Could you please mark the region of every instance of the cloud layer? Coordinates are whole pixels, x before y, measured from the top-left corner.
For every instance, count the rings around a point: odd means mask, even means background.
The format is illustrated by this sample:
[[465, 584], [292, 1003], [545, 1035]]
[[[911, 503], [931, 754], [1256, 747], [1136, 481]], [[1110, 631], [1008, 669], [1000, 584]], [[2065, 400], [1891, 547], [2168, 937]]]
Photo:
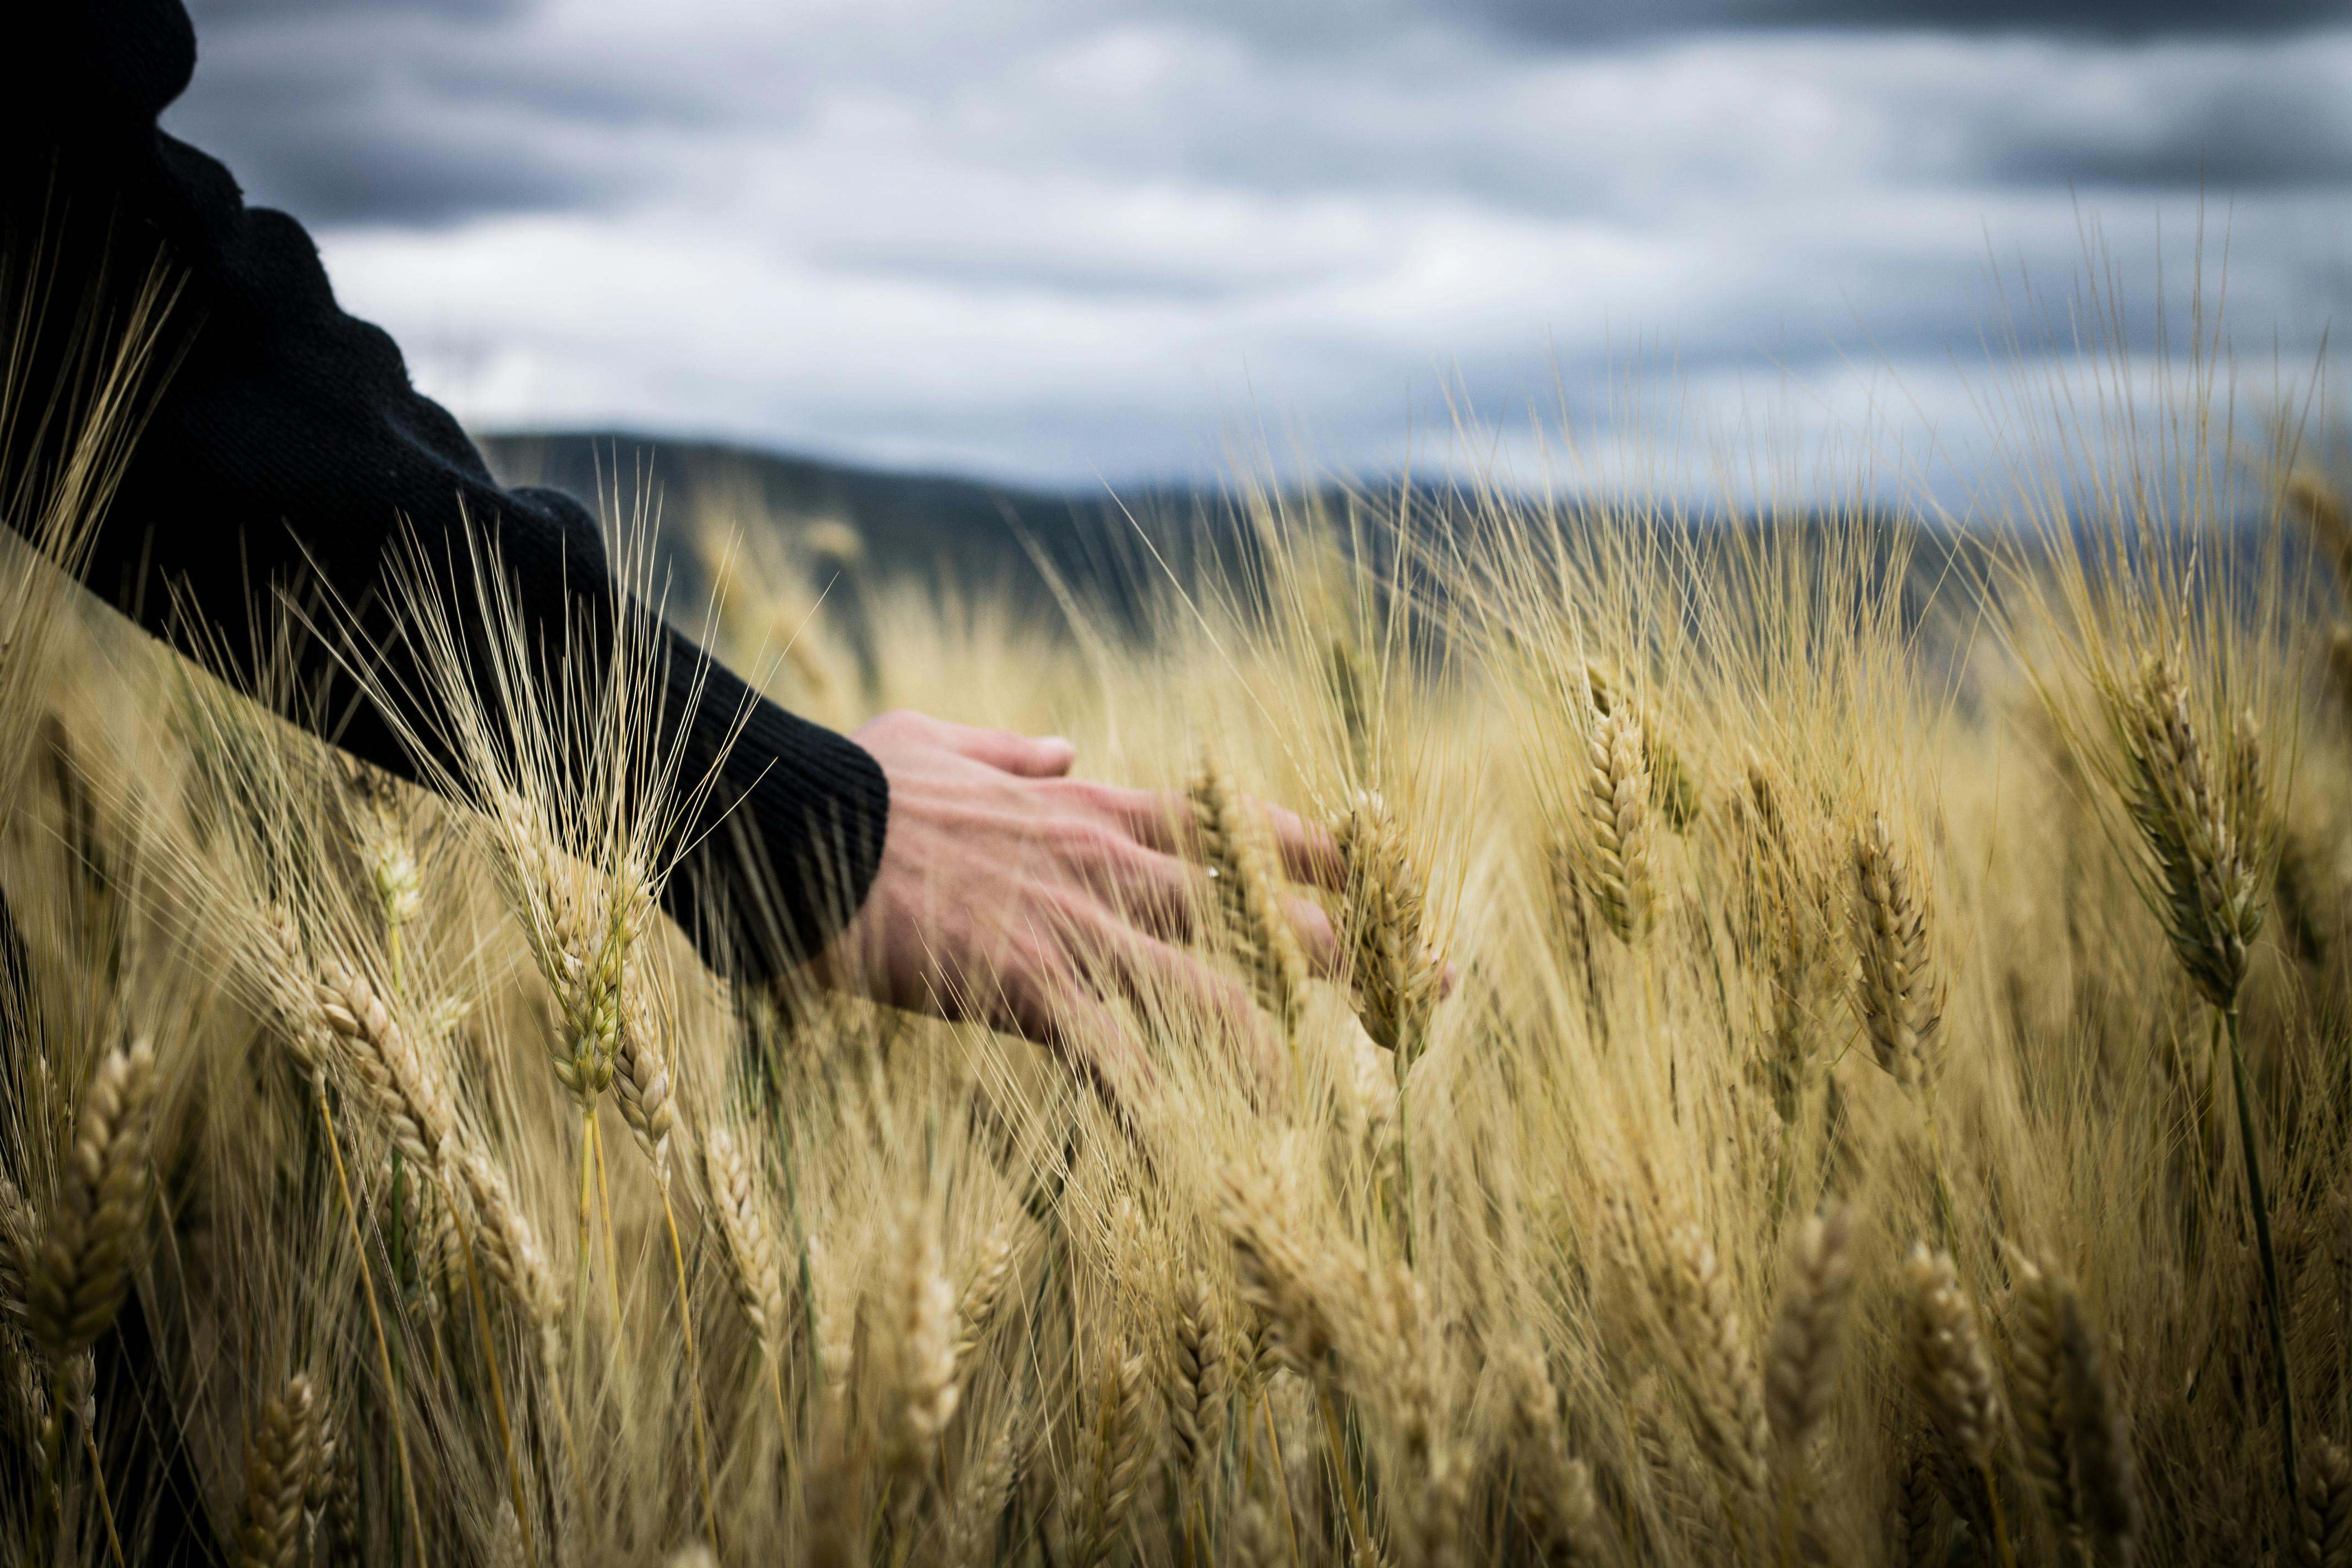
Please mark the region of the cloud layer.
[[311, 222], [346, 304], [394, 331], [425, 385], [481, 426], [614, 422], [1048, 481], [1216, 473], [1234, 429], [1297, 427], [1315, 456], [1340, 465], [1381, 464], [1441, 440], [1459, 397], [1498, 417], [1531, 398], [1586, 419], [1622, 401], [1632, 367], [1719, 424], [1771, 404], [1778, 441], [1836, 433], [1915, 447], [1977, 422], [1961, 371], [1988, 320], [2081, 271], [2088, 235], [2111, 247], [2129, 331], [2151, 332], [2160, 246], [2180, 304], [2201, 216], [2242, 329], [2306, 353], [2341, 284], [2352, 162], [2352, 32], [2340, 4], [2263, 0], [2218, 30], [2210, 5], [2041, 5], [1939, 0], [1930, 8], [1850, 0], [1675, 0], [1628, 31], [1602, 4], [1027, 0], [445, 0], [433, 5], [198, 4], [200, 68], [170, 127], [228, 161], [256, 198]]

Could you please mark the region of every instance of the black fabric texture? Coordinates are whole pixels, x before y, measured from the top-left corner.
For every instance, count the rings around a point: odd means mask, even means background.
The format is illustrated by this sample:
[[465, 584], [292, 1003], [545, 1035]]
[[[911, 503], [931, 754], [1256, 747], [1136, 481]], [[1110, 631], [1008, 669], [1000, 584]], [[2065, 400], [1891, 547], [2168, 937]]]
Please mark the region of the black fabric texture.
[[[160, 252], [180, 289], [165, 334], [174, 356], [82, 575], [92, 590], [249, 691], [261, 685], [248, 656], [267, 634], [276, 592], [351, 606], [395, 667], [404, 657], [383, 588], [407, 530], [426, 559], [454, 563], [454, 605], [471, 605], [466, 527], [490, 538], [540, 646], [555, 647], [566, 624], [587, 626], [590, 658], [609, 653], [614, 598], [598, 529], [582, 506], [556, 491], [500, 488], [452, 416], [415, 390], [391, 337], [340, 310], [310, 237], [287, 214], [248, 206], [225, 166], [160, 131], [156, 117], [190, 80], [197, 43], [181, 0], [45, 0], [20, 17], [0, 58], [0, 238], [19, 264], [38, 255], [58, 299], [92, 295], [119, 313]], [[690, 768], [707, 764], [742, 717], [709, 806], [679, 837], [690, 846], [665, 900], [713, 964], [745, 979], [775, 973], [814, 952], [858, 906], [877, 866], [888, 802], [883, 773], [862, 747], [759, 698], [684, 637], [665, 626], [665, 734], [682, 735]], [[305, 701], [292, 713], [350, 752], [406, 778], [420, 771], [389, 724], [321, 648], [303, 658]], [[34, 355], [31, 375], [64, 374]], [[173, 606], [193, 605], [201, 634]]]

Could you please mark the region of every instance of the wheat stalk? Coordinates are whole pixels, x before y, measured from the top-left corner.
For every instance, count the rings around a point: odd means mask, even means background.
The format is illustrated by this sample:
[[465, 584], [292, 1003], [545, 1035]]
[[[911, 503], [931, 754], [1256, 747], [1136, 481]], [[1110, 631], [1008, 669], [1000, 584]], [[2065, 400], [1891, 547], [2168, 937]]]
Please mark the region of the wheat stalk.
[[320, 1468], [323, 1411], [307, 1374], [298, 1373], [266, 1404], [248, 1446], [245, 1496], [236, 1539], [238, 1568], [290, 1568], [296, 1558], [305, 1505]]

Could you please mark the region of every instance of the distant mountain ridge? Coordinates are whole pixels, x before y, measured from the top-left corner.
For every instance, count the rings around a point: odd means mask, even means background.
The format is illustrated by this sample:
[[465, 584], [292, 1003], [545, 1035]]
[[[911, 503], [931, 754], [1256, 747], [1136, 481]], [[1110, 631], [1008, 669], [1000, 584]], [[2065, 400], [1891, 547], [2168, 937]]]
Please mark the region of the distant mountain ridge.
[[689, 540], [688, 530], [709, 521], [755, 528], [764, 521], [846, 523], [861, 537], [866, 560], [874, 569], [1029, 595], [1045, 591], [1040, 555], [1067, 578], [1100, 585], [1136, 569], [1137, 542], [1122, 504], [1159, 519], [1187, 516], [1212, 497], [1201, 491], [1168, 490], [1119, 497], [1055, 492], [941, 474], [896, 472], [720, 442], [669, 439], [623, 430], [497, 433], [478, 441], [502, 482], [556, 487], [603, 511], [657, 511], [671, 552]]

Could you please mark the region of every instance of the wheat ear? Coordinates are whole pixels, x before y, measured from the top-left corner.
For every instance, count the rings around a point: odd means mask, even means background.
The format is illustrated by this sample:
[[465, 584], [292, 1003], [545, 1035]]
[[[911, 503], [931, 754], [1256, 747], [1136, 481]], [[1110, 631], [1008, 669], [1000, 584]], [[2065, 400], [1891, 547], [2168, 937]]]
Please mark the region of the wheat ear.
[[564, 1300], [562, 1289], [529, 1220], [516, 1202], [503, 1174], [485, 1155], [466, 1150], [457, 1161], [479, 1223], [478, 1234], [479, 1254], [526, 1322], [542, 1336], [552, 1336], [562, 1321]]
[[1260, 1313], [1270, 1330], [1267, 1344], [1303, 1376], [1316, 1376], [1334, 1343], [1334, 1328], [1315, 1288], [1316, 1274], [1307, 1254], [1275, 1212], [1271, 1195], [1264, 1185], [1228, 1175], [1224, 1195], [1224, 1222], [1234, 1258], [1243, 1300]]
[[1334, 834], [1347, 870], [1344, 934], [1357, 1009], [1368, 1034], [1382, 1048], [1398, 1054], [1400, 1070], [1410, 1067], [1426, 1043], [1426, 1028], [1442, 979], [1443, 964], [1428, 945], [1424, 926], [1425, 894], [1403, 828], [1379, 795], [1368, 791], [1360, 793]]
[[957, 1328], [954, 1352], [959, 1373], [971, 1365], [992, 1326], [1013, 1275], [1015, 1257], [1013, 1234], [1009, 1228], [993, 1235], [966, 1268], [957, 1300]]
[[421, 1173], [440, 1171], [454, 1139], [455, 1118], [439, 1079], [367, 975], [356, 969], [339, 964], [320, 980], [316, 994], [321, 1019], [343, 1047], [341, 1054], [394, 1145]]
[[1835, 1379], [1845, 1317], [1853, 1285], [1853, 1214], [1846, 1205], [1834, 1203], [1803, 1222], [1791, 1247], [1768, 1352], [1765, 1380], [1767, 1411], [1773, 1437], [1792, 1475], [1802, 1468], [1825, 1423], [1835, 1392]]
[[959, 1489], [946, 1559], [955, 1568], [987, 1568], [997, 1560], [995, 1532], [1008, 1503], [1016, 1476], [1017, 1426], [1011, 1421], [970, 1467]]
[[1166, 1398], [1179, 1479], [1188, 1485], [1196, 1479], [1213, 1449], [1211, 1436], [1223, 1424], [1223, 1359], [1214, 1300], [1206, 1279], [1195, 1273], [1179, 1284], [1176, 1291], [1172, 1363], [1166, 1383]]
[[1620, 704], [1595, 716], [1588, 743], [1586, 783], [1587, 814], [1591, 850], [1588, 884], [1609, 926], [1622, 942], [1636, 942], [1649, 931], [1654, 920], [1654, 891], [1652, 872], [1651, 781], [1641, 723], [1629, 706]]
[[1855, 1004], [1879, 1067], [1906, 1088], [1923, 1087], [1932, 1081], [1936, 1066], [1935, 1041], [1942, 1021], [1943, 995], [1929, 948], [1927, 910], [1923, 896], [1883, 816], [1874, 815], [1853, 840], [1852, 855], [1854, 942], [1859, 960]]
[[1669, 1239], [1670, 1319], [1687, 1363], [1688, 1392], [1697, 1416], [1696, 1425], [1701, 1448], [1727, 1489], [1748, 1511], [1760, 1508], [1768, 1484], [1769, 1428], [1762, 1382], [1742, 1321], [1731, 1299], [1731, 1283], [1698, 1226], [1684, 1226]]
[[2068, 1293], [2062, 1282], [2032, 1258], [2018, 1258], [2011, 1264], [2016, 1277], [2010, 1328], [2015, 1413], [2020, 1436], [2021, 1466], [2039, 1496], [2061, 1540], [2070, 1549], [2081, 1537], [2084, 1522], [2067, 1409], [2063, 1330]]
[[2342, 1447], [2324, 1436], [2312, 1444], [2301, 1503], [2300, 1557], [2306, 1568], [2352, 1568], [2352, 1461]]
[[1907, 1362], [1911, 1384], [1938, 1440], [1938, 1476], [1956, 1511], [1969, 1520], [1989, 1523], [2003, 1568], [2011, 1568], [2013, 1559], [2000, 1506], [1999, 1475], [2006, 1417], [1994, 1370], [1979, 1329], [1975, 1310], [1959, 1280], [1949, 1255], [1916, 1246], [1905, 1267]]
[[898, 1289], [898, 1320], [894, 1327], [897, 1364], [893, 1407], [885, 1433], [887, 1461], [907, 1491], [901, 1495], [910, 1502], [912, 1487], [928, 1465], [931, 1451], [960, 1403], [955, 1351], [957, 1291], [944, 1271], [940, 1243], [928, 1223], [911, 1222], [903, 1227], [907, 1236], [903, 1272]]
[[[1652, 798], [1669, 828], [1676, 834], [1684, 833], [1701, 813], [1701, 796], [1698, 784], [1677, 748], [1665, 739], [1654, 722], [1643, 723], [1643, 758], [1650, 774]], [[1586, 662], [1587, 686], [1596, 712], [1605, 715], [1622, 706], [1630, 707], [1621, 688], [1597, 662]]]
[[1081, 1568], [1093, 1568], [1109, 1556], [1125, 1527], [1150, 1457], [1145, 1416], [1145, 1363], [1141, 1355], [1107, 1354], [1099, 1387], [1092, 1446], [1092, 1467], [1087, 1497], [1087, 1524], [1075, 1559]]
[[2109, 1561], [2129, 1563], [2139, 1537], [2141, 1507], [2135, 1458], [2128, 1432], [2102, 1355], [2076, 1297], [2070, 1290], [2063, 1307], [2060, 1342], [2074, 1456], [2089, 1534]]
[[2181, 965], [2207, 999], [2219, 1009], [2233, 1006], [2245, 975], [2248, 945], [2259, 931], [2263, 912], [2247, 845], [2246, 790], [2215, 779], [2203, 739], [2190, 711], [2187, 689], [2167, 660], [2149, 659], [2136, 686], [2110, 699], [2129, 764], [2128, 808], [2155, 863], [2157, 911]]
[[726, 1262], [728, 1280], [740, 1310], [764, 1359], [775, 1363], [786, 1325], [786, 1309], [778, 1260], [757, 1175], [733, 1132], [723, 1125], [709, 1126], [703, 1137], [703, 1164], [712, 1218]]
[[669, 1141], [676, 1119], [667, 1059], [663, 1048], [660, 1013], [646, 982], [633, 971], [623, 989], [614, 1058], [614, 1092], [633, 1138], [654, 1166], [658, 1179], [667, 1182]]
[[308, 1375], [298, 1373], [266, 1404], [248, 1446], [245, 1494], [236, 1539], [238, 1568], [291, 1568], [297, 1553], [305, 1506], [320, 1466], [323, 1412]]
[[1283, 903], [1285, 882], [1265, 843], [1264, 828], [1232, 782], [1211, 756], [1205, 756], [1187, 788], [1202, 859], [1214, 889], [1218, 920], [1226, 944], [1241, 963], [1259, 1005], [1290, 1032], [1296, 1031], [1307, 973], [1304, 955]]
[[1543, 1358], [1532, 1349], [1522, 1348], [1507, 1358], [1514, 1458], [1519, 1479], [1515, 1494], [1543, 1552], [1543, 1561], [1562, 1568], [1601, 1562], [1600, 1540], [1595, 1529], [1596, 1500], [1589, 1467], [1568, 1453], [1559, 1413], [1558, 1394]]
[[152, 1044], [144, 1037], [107, 1053], [89, 1079], [65, 1164], [60, 1189], [27, 1281], [26, 1329], [58, 1365], [88, 1351], [113, 1321], [128, 1288], [133, 1258], [144, 1224], [150, 1190], [148, 1146], [155, 1059]]

